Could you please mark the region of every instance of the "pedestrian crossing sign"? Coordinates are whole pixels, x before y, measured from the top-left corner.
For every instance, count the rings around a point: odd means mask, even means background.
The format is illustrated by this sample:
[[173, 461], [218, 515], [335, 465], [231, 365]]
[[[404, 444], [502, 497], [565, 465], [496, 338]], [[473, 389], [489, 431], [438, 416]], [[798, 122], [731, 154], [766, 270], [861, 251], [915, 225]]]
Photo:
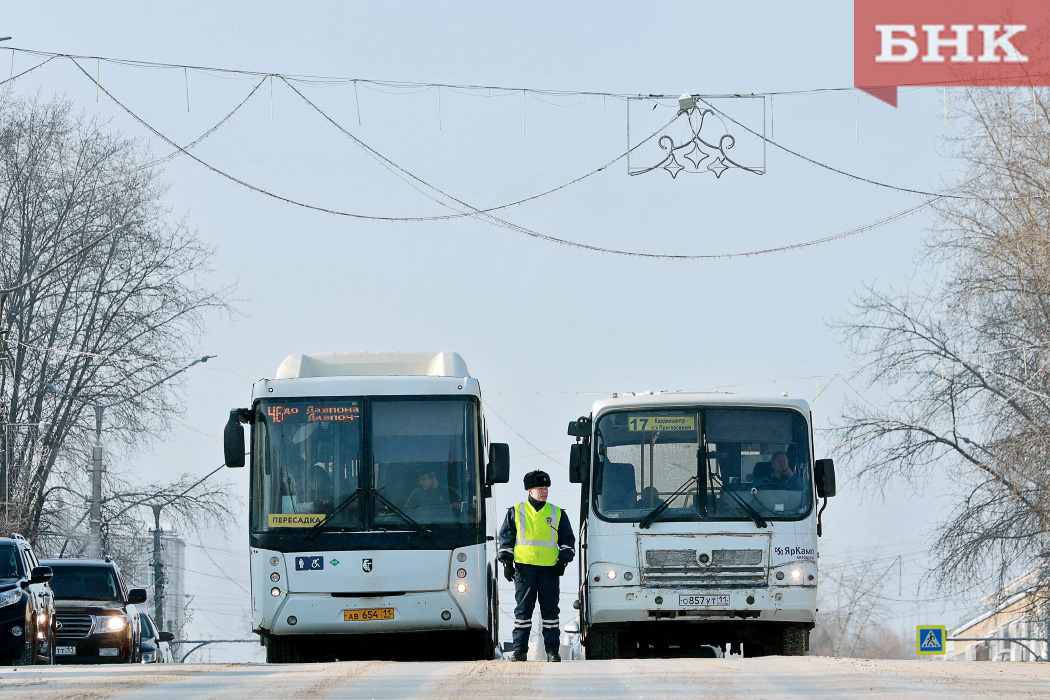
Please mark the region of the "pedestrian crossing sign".
[[945, 654], [946, 627], [942, 626], [927, 626], [917, 626], [917, 653], [920, 655], [930, 655]]

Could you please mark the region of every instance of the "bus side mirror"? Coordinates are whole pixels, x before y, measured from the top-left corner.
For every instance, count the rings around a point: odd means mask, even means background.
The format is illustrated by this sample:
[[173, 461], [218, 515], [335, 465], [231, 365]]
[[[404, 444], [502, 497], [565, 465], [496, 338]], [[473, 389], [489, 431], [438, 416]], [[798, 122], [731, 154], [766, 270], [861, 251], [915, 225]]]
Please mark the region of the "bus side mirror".
[[569, 479], [570, 483], [578, 484], [583, 483], [590, 466], [590, 447], [589, 443], [577, 443], [570, 448], [569, 473]]
[[567, 434], [571, 437], [577, 437], [583, 439], [589, 438], [590, 436], [591, 419], [587, 417], [582, 416], [575, 421], [571, 421], [568, 423]]
[[486, 484], [489, 485], [501, 483], [508, 483], [509, 479], [510, 468], [509, 445], [505, 443], [491, 443], [489, 449]]
[[229, 418], [224, 430], [224, 449], [225, 465], [232, 468], [245, 466], [245, 443], [244, 430], [241, 423], [250, 413], [250, 409], [232, 409]]
[[836, 483], [833, 459], [821, 459], [815, 461], [815, 479], [817, 495], [821, 498], [828, 498], [836, 495]]

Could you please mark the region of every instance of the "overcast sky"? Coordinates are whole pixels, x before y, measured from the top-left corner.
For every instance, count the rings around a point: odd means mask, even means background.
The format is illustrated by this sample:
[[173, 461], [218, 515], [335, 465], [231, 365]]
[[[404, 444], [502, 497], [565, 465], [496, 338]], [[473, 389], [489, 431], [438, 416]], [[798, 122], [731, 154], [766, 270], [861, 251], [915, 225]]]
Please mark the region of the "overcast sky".
[[[188, 144], [212, 127], [260, 85], [248, 103], [191, 152], [214, 168], [275, 195], [321, 208], [380, 217], [423, 217], [450, 213], [374, 157], [379, 154], [425, 182], [479, 209], [506, 204], [565, 185], [618, 157], [675, 115], [675, 101], [626, 101], [620, 95], [801, 93], [713, 102], [720, 110], [809, 158], [857, 175], [907, 188], [943, 190], [957, 165], [943, 156], [943, 94], [936, 88], [902, 90], [897, 110], [853, 90], [809, 91], [852, 86], [852, 2], [825, 2], [651, 3], [454, 3], [317, 3], [303, 6], [264, 2], [9, 3], [0, 19], [1, 47], [277, 74], [349, 79], [291, 84], [373, 152], [365, 151], [278, 78], [181, 68], [159, 69], [82, 59], [81, 66], [141, 119], [178, 144]], [[184, 413], [171, 419], [170, 431], [126, 468], [158, 481], [177, 471], [203, 475], [222, 462], [220, 436], [229, 408], [248, 405], [251, 381], [272, 374], [286, 354], [351, 350], [453, 350], [463, 355], [486, 396], [491, 438], [511, 443], [512, 484], [497, 491], [500, 506], [519, 500], [521, 475], [540, 467], [554, 476], [551, 499], [577, 516], [578, 496], [568, 485], [566, 423], [611, 391], [714, 388], [810, 399], [818, 428], [830, 426], [851, 390], [832, 376], [858, 366], [826, 325], [849, 314], [849, 299], [869, 284], [905, 286], [917, 282], [912, 263], [930, 218], [926, 210], [855, 236], [787, 252], [732, 259], [677, 261], [614, 255], [560, 245], [471, 218], [397, 223], [332, 215], [264, 196], [181, 155], [165, 166], [173, 217], [185, 213], [203, 241], [214, 247], [212, 285], [236, 284], [238, 316], [212, 318], [199, 352], [219, 356], [186, 374]], [[860, 183], [767, 146], [727, 121], [742, 154], [766, 173], [629, 175], [625, 160], [549, 195], [493, 213], [507, 221], [548, 236], [605, 248], [686, 255], [738, 253], [803, 243], [881, 220], [921, 203], [922, 197]], [[904, 555], [884, 595], [922, 600], [932, 597], [920, 582], [927, 533], [948, 503], [935, 482], [921, 495], [899, 487], [876, 499], [848, 479], [857, 466], [839, 462], [841, 494], [826, 510], [821, 564], [878, 555], [887, 568]], [[189, 584], [198, 611], [191, 632], [200, 637], [249, 637], [245, 472], [228, 472], [241, 497], [236, 530], [199, 539], [190, 533]], [[101, 114], [162, 157], [173, 150], [111, 101], [71, 61], [59, 58], [3, 87], [21, 96], [63, 94], [88, 114]], [[892, 606], [895, 625], [954, 624], [956, 614], [929, 602]], [[18, 74], [43, 58], [0, 49], [0, 75]], [[634, 169], [658, 164], [663, 156], [654, 139], [631, 154]], [[512, 90], [435, 89], [433, 83], [504, 87]], [[244, 658], [249, 646], [236, 652], [214, 649], [212, 658]], [[679, 120], [666, 133], [679, 140], [684, 128]], [[818, 458], [829, 444], [818, 432]]]

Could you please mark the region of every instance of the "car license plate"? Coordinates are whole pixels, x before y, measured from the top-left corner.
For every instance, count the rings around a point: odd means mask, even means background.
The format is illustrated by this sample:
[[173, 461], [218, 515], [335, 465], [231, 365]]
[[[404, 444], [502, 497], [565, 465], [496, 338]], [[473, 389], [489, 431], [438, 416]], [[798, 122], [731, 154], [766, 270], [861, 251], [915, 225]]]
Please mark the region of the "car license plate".
[[119, 655], [120, 649], [118, 648], [99, 648], [99, 655], [105, 657], [113, 656], [114, 657]]
[[56, 656], [69, 656], [76, 655], [76, 646], [55, 646], [55, 652]]
[[679, 603], [681, 606], [700, 607], [728, 607], [730, 604], [730, 596], [727, 594], [701, 595], [681, 594]]
[[394, 608], [380, 608], [376, 609], [366, 609], [344, 610], [344, 621], [392, 620], [395, 618], [394, 612]]

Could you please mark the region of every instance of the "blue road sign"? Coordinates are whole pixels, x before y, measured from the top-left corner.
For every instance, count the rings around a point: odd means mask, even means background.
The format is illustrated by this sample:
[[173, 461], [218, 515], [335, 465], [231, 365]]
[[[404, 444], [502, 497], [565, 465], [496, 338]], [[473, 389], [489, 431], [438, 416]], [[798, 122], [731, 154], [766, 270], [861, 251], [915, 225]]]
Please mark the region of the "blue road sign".
[[917, 626], [917, 654], [923, 655], [945, 654], [946, 630], [944, 626], [926, 626]]

